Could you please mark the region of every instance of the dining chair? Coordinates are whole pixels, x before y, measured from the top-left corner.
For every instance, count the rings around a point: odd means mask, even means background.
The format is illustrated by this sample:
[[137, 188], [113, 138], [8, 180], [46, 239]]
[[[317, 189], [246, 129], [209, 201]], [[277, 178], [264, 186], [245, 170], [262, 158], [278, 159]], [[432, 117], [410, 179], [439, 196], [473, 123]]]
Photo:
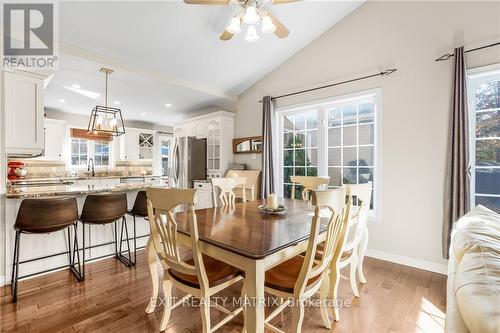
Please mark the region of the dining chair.
[[[271, 325], [270, 321], [291, 304], [292, 310], [292, 332], [301, 332], [301, 328], [304, 317], [305, 302], [320, 289], [321, 314], [325, 327], [332, 328], [328, 312], [327, 299], [330, 294], [331, 296], [329, 274], [332, 264], [338, 262], [337, 258], [341, 252], [339, 247], [348, 219], [350, 204], [349, 202], [343, 211], [339, 211], [333, 208], [333, 204], [345, 197], [345, 188], [340, 189], [312, 192], [312, 203], [315, 207], [307, 249], [305, 256], [296, 256], [272, 268], [265, 273], [265, 291], [274, 296], [280, 298], [280, 304], [265, 320], [265, 327], [273, 331], [283, 333], [283, 331]], [[316, 249], [320, 240], [320, 232], [323, 213], [320, 211], [326, 208], [329, 212], [328, 222], [326, 226], [323, 254], [319, 260], [315, 260]]]
[[303, 176], [290, 176], [292, 184], [292, 189], [291, 198], [295, 200], [295, 190], [296, 184], [303, 186], [301, 197], [302, 200], [307, 201], [309, 200], [309, 192], [318, 190], [321, 187], [326, 188], [329, 182], [330, 177]]
[[[219, 198], [221, 202], [222, 206], [233, 205], [235, 204], [235, 195], [233, 189], [243, 182], [244, 184], [245, 180], [244, 177], [232, 178], [227, 177], [225, 178], [212, 178], [211, 180], [212, 184], [212, 188], [213, 202], [214, 207], [218, 207], [218, 202], [217, 198]], [[221, 192], [218, 194], [219, 190]], [[243, 200], [246, 201], [246, 198]]]
[[350, 269], [350, 273], [349, 278], [352, 290], [355, 296], [359, 298], [359, 292], [356, 279], [356, 270], [358, 273], [359, 281], [364, 284], [366, 280], [363, 270], [363, 263], [368, 241], [368, 229], [367, 224], [372, 194], [372, 182], [361, 184], [352, 184], [346, 185], [347, 195], [353, 208], [357, 206], [357, 216], [351, 217], [346, 236], [346, 240], [344, 245], [340, 263], [340, 269], [349, 265]]
[[[231, 311], [216, 303], [212, 304], [210, 297], [243, 279], [240, 270], [210, 257], [201, 254], [197, 221], [194, 207], [196, 193], [196, 189], [172, 189], [149, 187], [147, 191], [147, 207], [153, 245], [164, 271], [163, 278], [164, 304], [164, 310], [159, 329], [163, 332], [167, 327], [170, 315], [172, 310], [185, 302], [193, 296], [200, 299], [200, 306], [202, 321], [202, 332], [207, 333], [217, 330], [241, 312], [243, 311], [243, 306]], [[190, 227], [191, 239], [192, 259], [182, 261], [177, 240], [177, 225], [176, 218], [177, 214], [187, 219]], [[210, 310], [212, 306], [227, 315], [215, 325], [211, 326]], [[184, 292], [186, 296], [176, 302], [172, 299], [172, 289], [173, 285]], [[187, 205], [188, 212], [180, 212], [174, 215], [173, 210], [180, 205]], [[154, 312], [148, 307], [146, 313]]]

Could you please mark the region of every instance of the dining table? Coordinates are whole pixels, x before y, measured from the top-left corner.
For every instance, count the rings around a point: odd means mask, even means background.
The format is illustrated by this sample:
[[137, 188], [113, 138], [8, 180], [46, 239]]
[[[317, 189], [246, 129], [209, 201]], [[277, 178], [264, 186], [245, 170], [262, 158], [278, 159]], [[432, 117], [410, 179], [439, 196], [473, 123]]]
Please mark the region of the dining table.
[[[264, 332], [265, 320], [265, 299], [264, 291], [265, 271], [295, 256], [299, 255], [307, 250], [307, 243], [311, 230], [312, 219], [314, 212], [314, 206], [309, 202], [298, 200], [280, 198], [280, 203], [286, 207], [286, 211], [280, 214], [274, 214], [263, 211], [258, 207], [265, 202], [260, 200], [238, 203], [228, 206], [196, 210], [196, 214], [201, 250], [203, 254], [209, 256], [233, 266], [244, 272], [245, 280], [245, 289], [247, 299], [245, 313], [245, 328], [247, 332], [258, 333]], [[146, 249], [151, 277], [152, 289], [151, 301], [148, 305], [147, 313], [151, 313], [156, 306], [159, 290], [159, 274], [157, 264], [157, 255], [151, 238], [146, 245]], [[174, 218], [177, 224], [177, 235], [179, 243], [191, 247], [191, 239], [187, 211], [182, 211], [174, 214]], [[320, 240], [324, 240], [326, 227], [329, 219], [326, 215], [321, 217]], [[330, 273], [330, 281], [335, 281], [335, 275]]]

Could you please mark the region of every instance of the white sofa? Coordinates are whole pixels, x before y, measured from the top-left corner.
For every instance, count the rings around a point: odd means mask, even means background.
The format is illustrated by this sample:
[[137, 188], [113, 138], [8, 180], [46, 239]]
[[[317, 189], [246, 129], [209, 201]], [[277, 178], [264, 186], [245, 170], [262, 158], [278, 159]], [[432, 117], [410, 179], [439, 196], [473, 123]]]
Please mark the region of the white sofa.
[[484, 207], [479, 205], [457, 221], [452, 236], [448, 273], [446, 322], [445, 331], [451, 333], [500, 333], [500, 215]]

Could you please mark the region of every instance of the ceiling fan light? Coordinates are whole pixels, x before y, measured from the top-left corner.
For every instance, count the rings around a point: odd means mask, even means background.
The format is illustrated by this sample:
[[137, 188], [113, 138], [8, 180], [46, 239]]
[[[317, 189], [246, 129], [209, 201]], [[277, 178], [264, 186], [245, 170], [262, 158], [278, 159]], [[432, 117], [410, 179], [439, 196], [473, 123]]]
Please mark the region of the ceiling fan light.
[[240, 20], [239, 16], [234, 16], [236, 17], [233, 17], [229, 25], [226, 29], [228, 32], [234, 35], [240, 34], [241, 32], [241, 27]]
[[243, 20], [246, 24], [251, 25], [256, 24], [259, 22], [260, 18], [255, 7], [253, 6], [248, 6], [246, 9], [245, 16], [244, 14]]
[[247, 42], [252, 43], [257, 42], [259, 39], [259, 37], [257, 33], [256, 28], [254, 25], [250, 25], [248, 28], [247, 33], [245, 39]]
[[262, 25], [261, 32], [264, 34], [273, 33], [275, 32], [277, 27], [276, 26], [272, 21], [272, 19], [268, 16], [267, 15], [262, 18]]

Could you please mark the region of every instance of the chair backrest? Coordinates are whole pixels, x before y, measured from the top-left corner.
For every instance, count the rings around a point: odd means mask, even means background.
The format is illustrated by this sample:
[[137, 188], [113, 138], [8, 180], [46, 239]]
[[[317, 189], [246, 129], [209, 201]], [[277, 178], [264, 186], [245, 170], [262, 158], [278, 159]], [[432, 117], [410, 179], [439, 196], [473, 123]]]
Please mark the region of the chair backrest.
[[359, 236], [359, 235], [367, 223], [371, 200], [372, 194], [372, 182], [361, 184], [352, 184], [346, 185], [347, 193], [349, 200], [353, 206], [358, 206], [358, 213], [356, 221], [355, 233], [351, 236], [355, 237]]
[[112, 192], [110, 193], [90, 194], [86, 197], [80, 218], [81, 221], [87, 223], [100, 224], [111, 223], [121, 218], [127, 214], [127, 197], [126, 193]]
[[[197, 276], [200, 286], [202, 290], [209, 287], [208, 279], [206, 273], [199, 244], [199, 234], [194, 206], [196, 193], [196, 189], [173, 189], [153, 187], [147, 188], [147, 198], [148, 214], [152, 240], [156, 251], [164, 268], [172, 268], [181, 273], [190, 275]], [[188, 205], [187, 217], [189, 222], [191, 234], [192, 250], [194, 262], [194, 266], [187, 264], [181, 260], [179, 252], [177, 237], [177, 223], [174, 217], [173, 210], [180, 205]]]
[[292, 176], [290, 177], [292, 184], [292, 189], [291, 198], [295, 200], [295, 188], [296, 184], [302, 185], [304, 187], [301, 194], [301, 199], [305, 201], [309, 201], [309, 192], [318, 190], [320, 186], [327, 186], [331, 177], [302, 176]]
[[137, 193], [131, 213], [138, 216], [144, 217], [148, 215], [147, 208], [147, 198], [146, 191], [142, 190]]
[[211, 178], [212, 186], [213, 201], [214, 207], [217, 207], [218, 200], [217, 199], [217, 192], [220, 191], [219, 198], [221, 200], [222, 206], [231, 205], [235, 205], [235, 195], [233, 189], [237, 186], [243, 183], [244, 184], [246, 180], [242, 177], [235, 178], [229, 177], [224, 178]]
[[[350, 202], [346, 205], [341, 204], [341, 211], [333, 207], [340, 202], [345, 202], [346, 191], [345, 187], [333, 190], [319, 191], [313, 191], [312, 198], [312, 204], [315, 206], [308, 246], [299, 277], [294, 287], [294, 293], [298, 296], [305, 291], [309, 280], [323, 273], [328, 269], [331, 262], [335, 257], [340, 255], [339, 249], [342, 245], [343, 236], [348, 222], [348, 218], [350, 210]], [[328, 209], [331, 214], [328, 221], [326, 232], [324, 251], [321, 260], [315, 261], [320, 232], [321, 220], [321, 215], [320, 211], [324, 208]], [[322, 283], [319, 278], [316, 283]]]

